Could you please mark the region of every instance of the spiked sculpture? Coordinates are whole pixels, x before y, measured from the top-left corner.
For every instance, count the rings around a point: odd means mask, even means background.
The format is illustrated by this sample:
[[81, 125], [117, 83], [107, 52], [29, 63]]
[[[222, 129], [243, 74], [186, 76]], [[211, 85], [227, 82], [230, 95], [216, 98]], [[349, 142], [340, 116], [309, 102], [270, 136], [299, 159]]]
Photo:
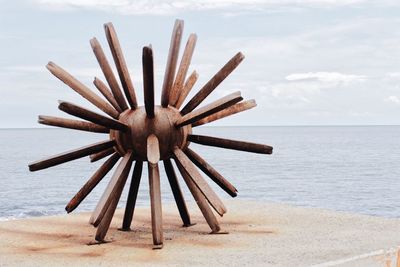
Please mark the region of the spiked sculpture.
[[111, 23], [104, 24], [105, 32], [121, 83], [123, 93], [99, 42], [94, 37], [90, 42], [91, 46], [106, 79], [108, 86], [98, 78], [94, 78], [94, 85], [108, 102], [95, 93], [53, 62], [48, 63], [47, 68], [55, 76], [109, 116], [103, 115], [65, 101], [60, 101], [59, 109], [83, 120], [76, 120], [47, 116], [39, 116], [39, 123], [54, 126], [92, 132], [109, 134], [108, 140], [83, 147], [29, 164], [30, 171], [36, 171], [57, 165], [83, 157], [90, 156], [92, 162], [110, 156], [65, 207], [68, 213], [75, 209], [122, 157], [90, 219], [90, 223], [97, 227], [95, 239], [100, 242], [104, 240], [133, 163], [135, 161], [122, 227], [123, 230], [130, 230], [144, 161], [148, 163], [153, 243], [156, 248], [161, 248], [163, 243], [161, 196], [160, 189], [160, 180], [158, 162], [162, 160], [184, 227], [192, 224], [171, 160], [173, 158], [183, 178], [213, 233], [220, 233], [220, 226], [210, 206], [221, 216], [226, 212], [225, 206], [203, 178], [196, 166], [208, 176], [233, 198], [238, 194], [236, 188], [230, 183], [200, 156], [188, 147], [190, 142], [224, 148], [266, 154], [272, 154], [272, 147], [265, 145], [192, 134], [192, 128], [220, 119], [256, 106], [255, 100], [243, 101], [240, 92], [236, 92], [201, 107], [197, 108], [210, 93], [240, 64], [244, 57], [240, 51], [214, 75], [181, 110], [179, 110], [196, 81], [198, 74], [194, 71], [186, 78], [197, 38], [194, 33], [189, 36], [180, 64], [176, 73], [179, 50], [183, 31], [183, 21], [177, 20], [174, 25], [162, 88], [161, 106], [154, 106], [154, 71], [152, 46], [143, 47], [142, 63], [143, 68], [144, 107], [138, 106], [134, 88], [116, 33]]

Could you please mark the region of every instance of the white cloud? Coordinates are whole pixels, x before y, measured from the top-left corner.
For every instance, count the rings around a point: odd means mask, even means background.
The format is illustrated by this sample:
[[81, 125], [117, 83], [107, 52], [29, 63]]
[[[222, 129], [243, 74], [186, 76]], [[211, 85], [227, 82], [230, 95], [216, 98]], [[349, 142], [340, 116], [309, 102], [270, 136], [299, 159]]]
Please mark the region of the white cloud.
[[395, 104], [399, 104], [400, 106], [400, 98], [396, 96], [392, 95], [393, 96], [390, 96], [384, 99], [385, 102], [390, 102]]
[[297, 73], [291, 74], [285, 77], [286, 80], [290, 81], [311, 80], [323, 82], [334, 83], [342, 83], [359, 82], [364, 81], [366, 80], [366, 76], [362, 75], [344, 74], [337, 72], [308, 72], [306, 73]]

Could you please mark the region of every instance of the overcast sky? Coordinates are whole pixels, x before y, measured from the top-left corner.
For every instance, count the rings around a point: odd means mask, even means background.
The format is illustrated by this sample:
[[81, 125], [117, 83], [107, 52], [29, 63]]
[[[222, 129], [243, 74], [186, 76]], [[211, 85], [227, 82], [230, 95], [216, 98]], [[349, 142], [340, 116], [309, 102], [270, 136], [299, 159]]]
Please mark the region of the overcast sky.
[[66, 116], [57, 110], [57, 99], [68, 100], [95, 109], [92, 105], [51, 75], [44, 66], [51, 60], [63, 67], [93, 89], [92, 81], [94, 76], [103, 77], [90, 47], [89, 39], [96, 36], [102, 44], [112, 63], [102, 24], [112, 20], [118, 34], [134, 83], [139, 98], [142, 105], [141, 53], [143, 45], [152, 44], [155, 57], [157, 101], [159, 103], [160, 89], [173, 25], [176, 18], [185, 19], [183, 46], [190, 32], [197, 33], [198, 39], [190, 71], [195, 70], [201, 75], [193, 91], [197, 90], [237, 52], [242, 51], [246, 60], [206, 99], [205, 103], [240, 89], [245, 99], [255, 98], [259, 106], [252, 110], [212, 125], [333, 125], [400, 124], [400, 1], [326, 0], [204, 0], [178, 1], [84, 0], [50, 0], [0, 1], [0, 127], [40, 127], [36, 122], [38, 114]]

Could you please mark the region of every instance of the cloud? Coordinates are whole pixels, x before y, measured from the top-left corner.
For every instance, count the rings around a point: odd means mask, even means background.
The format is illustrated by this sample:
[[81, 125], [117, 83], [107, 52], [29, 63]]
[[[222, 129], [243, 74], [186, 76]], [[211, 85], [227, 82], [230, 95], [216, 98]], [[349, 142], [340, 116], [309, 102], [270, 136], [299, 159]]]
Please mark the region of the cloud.
[[390, 96], [384, 99], [385, 102], [388, 102], [400, 105], [400, 98], [396, 96], [392, 95], [393, 96]]
[[311, 80], [323, 82], [334, 83], [342, 83], [359, 82], [364, 81], [366, 80], [366, 76], [362, 75], [342, 74], [343, 73], [333, 72], [309, 72], [305, 73], [297, 73], [291, 74], [285, 77], [286, 80], [290, 81]]

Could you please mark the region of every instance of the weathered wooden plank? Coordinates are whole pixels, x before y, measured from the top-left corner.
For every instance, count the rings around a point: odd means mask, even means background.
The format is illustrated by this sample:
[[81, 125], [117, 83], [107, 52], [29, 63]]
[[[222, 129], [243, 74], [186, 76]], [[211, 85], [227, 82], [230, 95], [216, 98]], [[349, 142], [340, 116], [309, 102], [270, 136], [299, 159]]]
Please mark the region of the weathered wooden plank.
[[183, 87], [180, 94], [179, 93], [178, 98], [175, 104], [175, 106], [178, 110], [180, 108], [187, 96], [190, 92], [196, 82], [198, 78], [198, 73], [195, 71], [193, 71], [191, 75], [187, 78]]
[[105, 83], [99, 79], [100, 78], [95, 77], [93, 83], [95, 86], [100, 92], [109, 102], [117, 111], [121, 113], [122, 111], [121, 107], [118, 104], [112, 93]]
[[91, 162], [95, 162], [104, 158], [114, 153], [115, 151], [115, 149], [114, 148], [111, 148], [104, 150], [97, 153], [93, 154], [89, 156]]
[[143, 77], [144, 97], [145, 107], [146, 113], [149, 118], [153, 118], [154, 116], [154, 68], [153, 55], [152, 48], [147, 46], [146, 46], [144, 47], [143, 48], [142, 60], [143, 70]]
[[103, 126], [89, 122], [77, 120], [48, 116], [40, 115], [38, 119], [38, 123], [46, 125], [55, 126], [59, 127], [72, 129], [85, 131], [99, 133], [109, 133], [110, 131], [109, 129]]

